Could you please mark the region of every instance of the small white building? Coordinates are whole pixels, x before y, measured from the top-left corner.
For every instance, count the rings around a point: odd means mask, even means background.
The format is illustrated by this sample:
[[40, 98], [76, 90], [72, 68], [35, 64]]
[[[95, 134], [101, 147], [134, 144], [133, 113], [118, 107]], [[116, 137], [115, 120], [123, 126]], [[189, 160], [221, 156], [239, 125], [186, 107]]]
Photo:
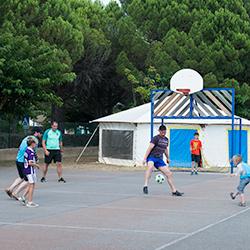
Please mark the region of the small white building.
[[[150, 103], [98, 119], [92, 122], [98, 122], [100, 126], [99, 133], [99, 161], [103, 163], [119, 165], [133, 166], [142, 165], [143, 158], [150, 141]], [[203, 165], [207, 167], [229, 167], [229, 152], [231, 149], [231, 120], [213, 119], [174, 119], [168, 120], [163, 121], [167, 128], [167, 136], [169, 139], [169, 152], [171, 163], [170, 165], [176, 167], [191, 167], [191, 159], [189, 145], [195, 131], [198, 131], [203, 145]], [[250, 158], [248, 151], [250, 139], [250, 121], [242, 118], [242, 130], [241, 143], [242, 153], [244, 161], [248, 161]], [[239, 150], [239, 131], [235, 131], [235, 144], [234, 145], [236, 154]], [[161, 121], [155, 119], [154, 130], [155, 136]], [[235, 129], [240, 129], [237, 125]]]

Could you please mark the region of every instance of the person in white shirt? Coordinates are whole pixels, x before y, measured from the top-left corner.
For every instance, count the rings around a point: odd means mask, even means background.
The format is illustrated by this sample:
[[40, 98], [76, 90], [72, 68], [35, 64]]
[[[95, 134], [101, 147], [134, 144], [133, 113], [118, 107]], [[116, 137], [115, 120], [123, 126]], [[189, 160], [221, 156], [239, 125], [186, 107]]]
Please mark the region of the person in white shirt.
[[233, 200], [239, 195], [240, 195], [240, 201], [239, 206], [245, 207], [246, 205], [245, 197], [244, 195], [244, 191], [245, 187], [249, 184], [250, 180], [250, 166], [246, 163], [242, 161], [242, 156], [240, 155], [234, 155], [232, 159], [234, 166], [237, 166], [236, 172], [233, 174], [230, 175], [233, 176], [239, 176], [240, 178], [240, 182], [235, 193], [233, 192], [230, 193], [230, 195]]

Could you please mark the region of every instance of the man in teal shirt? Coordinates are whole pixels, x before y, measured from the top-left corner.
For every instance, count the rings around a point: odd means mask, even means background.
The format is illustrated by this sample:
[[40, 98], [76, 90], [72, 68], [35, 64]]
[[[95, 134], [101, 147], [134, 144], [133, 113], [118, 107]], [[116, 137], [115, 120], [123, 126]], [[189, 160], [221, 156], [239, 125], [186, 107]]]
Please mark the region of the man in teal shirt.
[[57, 164], [58, 182], [66, 182], [62, 176], [62, 150], [63, 146], [62, 139], [62, 134], [60, 130], [58, 130], [58, 123], [54, 120], [51, 124], [51, 128], [46, 130], [43, 136], [42, 140], [42, 144], [45, 155], [45, 165], [44, 169], [43, 176], [41, 179], [41, 182], [45, 182], [47, 178], [45, 178], [47, 173], [49, 164], [53, 161]]

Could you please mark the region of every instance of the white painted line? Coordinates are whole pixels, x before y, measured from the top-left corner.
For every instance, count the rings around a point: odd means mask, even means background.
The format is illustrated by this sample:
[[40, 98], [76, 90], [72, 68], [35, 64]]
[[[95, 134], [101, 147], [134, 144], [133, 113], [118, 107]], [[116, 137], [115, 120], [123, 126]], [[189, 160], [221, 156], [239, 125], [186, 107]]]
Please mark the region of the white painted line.
[[4, 222], [0, 222], [0, 225], [20, 226], [23, 227], [40, 227], [47, 228], [64, 229], [87, 230], [106, 231], [117, 232], [138, 233], [158, 234], [162, 234], [179, 235], [186, 235], [186, 233], [173, 232], [161, 231], [157, 231], [139, 230], [127, 229], [115, 228], [111, 228], [93, 227], [89, 227], [73, 226], [69, 226], [44, 224], [40, 224], [24, 223], [16, 223]]
[[[152, 194], [146, 195], [133, 193], [110, 193], [94, 192], [76, 191], [56, 190], [49, 190], [50, 193], [54, 193], [71, 194], [85, 194], [90, 195], [109, 196], [122, 196], [130, 198], [142, 197], [143, 199], [146, 198], [150, 199], [151, 198], [155, 198], [170, 199], [168, 198], [175, 199], [190, 199], [199, 200], [218, 201], [226, 201], [229, 199], [219, 199], [211, 197], [212, 198], [203, 197], [199, 197], [185, 196], [185, 194], [181, 197], [174, 197], [170, 194], [162, 195]], [[48, 189], [37, 189], [36, 192], [48, 192]]]
[[227, 221], [233, 218], [250, 210], [250, 206], [249, 208], [245, 209], [230, 216], [220, 220], [214, 223], [212, 223], [195, 231], [194, 231], [191, 233], [189, 233], [178, 239], [172, 241], [157, 248], [154, 250], [162, 250], [177, 243], [189, 238], [201, 232], [205, 231], [210, 228]]

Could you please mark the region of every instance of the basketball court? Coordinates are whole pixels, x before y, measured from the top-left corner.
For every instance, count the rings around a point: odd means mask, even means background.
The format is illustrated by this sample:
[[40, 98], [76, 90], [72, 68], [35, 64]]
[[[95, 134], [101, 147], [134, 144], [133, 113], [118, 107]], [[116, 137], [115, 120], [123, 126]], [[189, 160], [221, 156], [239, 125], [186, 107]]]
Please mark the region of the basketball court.
[[[249, 249], [249, 236], [250, 226], [249, 222], [250, 210], [249, 206], [244, 208], [237, 206], [237, 202], [230, 199], [229, 192], [235, 189], [239, 178], [232, 178], [226, 174], [202, 173], [197, 176], [191, 176], [186, 172], [174, 173], [174, 180], [179, 190], [185, 192], [184, 197], [172, 197], [166, 183], [157, 184], [152, 177], [149, 188], [150, 194], [146, 196], [142, 194], [143, 177], [144, 171], [92, 171], [81, 169], [65, 169], [66, 184], [57, 183], [55, 169], [50, 169], [47, 183], [38, 183], [35, 193], [34, 201], [41, 205], [37, 208], [28, 208], [21, 205], [17, 202], [8, 198], [4, 192], [0, 192], [0, 235], [1, 249], [37, 249], [79, 249], [83, 250], [102, 249], [148, 249], [152, 250], [169, 249]], [[16, 175], [16, 167], [1, 167], [0, 172], [1, 191], [9, 184]], [[246, 189], [246, 199], [250, 200], [249, 193]]]

